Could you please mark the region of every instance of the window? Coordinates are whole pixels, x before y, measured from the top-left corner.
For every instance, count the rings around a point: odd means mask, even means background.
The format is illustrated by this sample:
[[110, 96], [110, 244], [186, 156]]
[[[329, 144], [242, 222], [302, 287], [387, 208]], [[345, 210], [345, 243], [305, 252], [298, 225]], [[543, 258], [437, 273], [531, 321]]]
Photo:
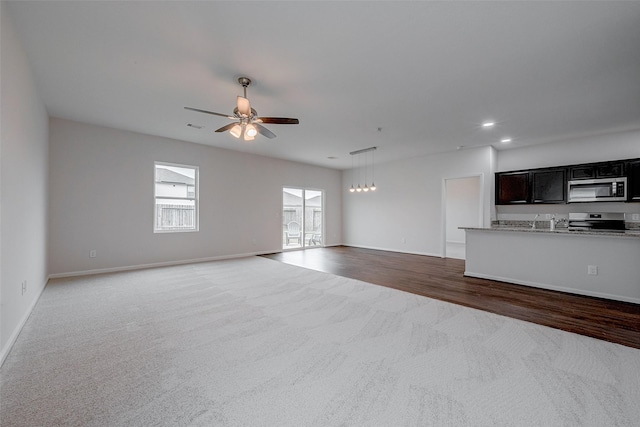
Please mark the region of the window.
[[155, 182], [154, 187], [154, 232], [198, 231], [198, 168], [194, 166], [179, 165], [167, 163], [155, 162], [154, 169]]

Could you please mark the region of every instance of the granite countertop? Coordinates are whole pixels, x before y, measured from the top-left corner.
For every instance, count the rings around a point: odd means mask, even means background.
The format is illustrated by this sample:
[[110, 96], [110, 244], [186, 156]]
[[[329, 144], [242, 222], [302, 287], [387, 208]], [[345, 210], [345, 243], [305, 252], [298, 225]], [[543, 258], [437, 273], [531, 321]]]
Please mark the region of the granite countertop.
[[635, 229], [622, 232], [594, 231], [577, 231], [569, 230], [565, 227], [561, 227], [551, 230], [548, 228], [539, 228], [533, 229], [529, 227], [497, 226], [490, 227], [486, 227], [482, 228], [478, 227], [458, 227], [461, 229], [468, 230], [491, 231], [523, 232], [532, 233], [539, 233], [565, 235], [597, 236], [602, 236], [626, 238], [640, 238], [640, 230]]

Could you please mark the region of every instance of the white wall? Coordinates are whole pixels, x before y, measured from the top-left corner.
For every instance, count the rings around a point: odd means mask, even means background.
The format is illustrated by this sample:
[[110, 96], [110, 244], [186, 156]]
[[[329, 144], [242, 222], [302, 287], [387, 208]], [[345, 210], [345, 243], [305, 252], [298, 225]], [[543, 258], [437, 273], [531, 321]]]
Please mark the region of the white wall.
[[558, 166], [614, 160], [640, 158], [640, 131], [607, 134], [562, 141], [553, 143], [527, 147], [508, 149], [498, 151], [497, 172]]
[[[307, 187], [325, 190], [325, 209], [326, 245], [340, 244], [342, 240], [342, 192], [340, 171], [285, 161], [180, 141], [54, 118], [50, 123], [50, 215], [49, 268], [52, 275], [126, 268], [126, 267], [281, 251], [282, 186]], [[155, 161], [199, 166], [200, 232], [174, 233], [153, 233], [153, 194]], [[97, 257], [89, 258], [89, 250], [97, 250]]]
[[[1, 27], [1, 110], [0, 153], [0, 332], [0, 363], [5, 357], [46, 283], [47, 189], [48, 121], [46, 111], [37, 91], [27, 60], [3, 1], [0, 5]], [[23, 296], [21, 284], [27, 281], [27, 289]]]
[[456, 243], [465, 243], [465, 231], [458, 227], [478, 227], [480, 215], [480, 201], [478, 196], [481, 190], [480, 177], [468, 177], [464, 178], [446, 179], [446, 241]]
[[640, 203], [595, 203], [513, 206], [494, 206], [494, 172], [631, 158], [640, 158], [640, 131], [634, 131], [588, 137], [529, 147], [505, 149], [497, 151], [489, 147], [465, 150], [375, 165], [375, 180], [378, 190], [374, 192], [352, 194], [345, 190], [352, 184], [352, 171], [344, 171], [343, 176], [343, 217], [344, 243], [348, 245], [403, 252], [441, 256], [442, 228], [442, 179], [463, 177], [482, 174], [484, 185], [484, 226], [489, 226], [491, 219], [528, 219], [538, 214], [556, 214], [565, 215], [571, 212], [595, 212], [600, 211], [634, 213], [640, 213]]
[[438, 256], [442, 255], [443, 224], [442, 217], [442, 201], [443, 179], [479, 175], [484, 176], [484, 210], [485, 226], [489, 225], [491, 198], [493, 148], [484, 147], [410, 159], [375, 165], [375, 182], [378, 188], [375, 192], [361, 193], [351, 193], [347, 191], [352, 179], [351, 171], [344, 171], [343, 176], [343, 217], [344, 243], [348, 245], [394, 251]]

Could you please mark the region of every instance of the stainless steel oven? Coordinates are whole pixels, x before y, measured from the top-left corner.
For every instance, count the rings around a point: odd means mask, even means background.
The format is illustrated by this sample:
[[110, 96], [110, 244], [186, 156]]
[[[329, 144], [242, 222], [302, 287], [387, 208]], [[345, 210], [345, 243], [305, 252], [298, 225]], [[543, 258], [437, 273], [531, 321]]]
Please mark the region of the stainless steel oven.
[[574, 180], [568, 182], [568, 203], [581, 202], [586, 202], [627, 201], [627, 177], [619, 177], [617, 178], [606, 178], [586, 180]]
[[569, 213], [568, 229], [571, 231], [607, 231], [624, 232], [626, 228], [624, 213]]

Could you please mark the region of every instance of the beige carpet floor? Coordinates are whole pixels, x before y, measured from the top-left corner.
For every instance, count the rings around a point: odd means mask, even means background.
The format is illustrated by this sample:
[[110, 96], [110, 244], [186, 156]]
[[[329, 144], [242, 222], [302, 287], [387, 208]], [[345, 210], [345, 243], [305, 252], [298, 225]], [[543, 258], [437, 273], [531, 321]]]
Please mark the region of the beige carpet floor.
[[5, 426], [596, 426], [640, 426], [640, 350], [598, 340], [390, 289], [256, 257], [50, 281], [0, 372], [0, 425]]

